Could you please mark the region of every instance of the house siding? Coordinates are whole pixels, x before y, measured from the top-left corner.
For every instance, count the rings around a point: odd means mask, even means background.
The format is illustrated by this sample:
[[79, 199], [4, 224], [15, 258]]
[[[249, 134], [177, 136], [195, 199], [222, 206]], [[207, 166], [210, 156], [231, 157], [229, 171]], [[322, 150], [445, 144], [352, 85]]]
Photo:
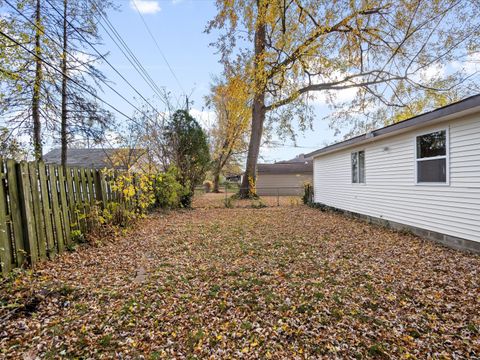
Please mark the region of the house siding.
[[304, 174], [284, 174], [280, 175], [258, 174], [256, 186], [257, 194], [261, 196], [271, 196], [275, 195], [288, 196], [299, 196], [303, 195], [303, 187], [306, 182], [312, 183], [312, 175]]
[[[339, 150], [329, 154], [320, 155], [314, 159], [314, 202], [332, 207], [428, 230], [464, 239], [480, 242], [480, 114], [476, 114], [417, 129], [365, 144]], [[418, 134], [448, 128], [449, 144], [449, 185], [415, 185], [415, 139]], [[365, 150], [365, 164], [366, 184], [351, 184], [350, 153], [359, 150]]]

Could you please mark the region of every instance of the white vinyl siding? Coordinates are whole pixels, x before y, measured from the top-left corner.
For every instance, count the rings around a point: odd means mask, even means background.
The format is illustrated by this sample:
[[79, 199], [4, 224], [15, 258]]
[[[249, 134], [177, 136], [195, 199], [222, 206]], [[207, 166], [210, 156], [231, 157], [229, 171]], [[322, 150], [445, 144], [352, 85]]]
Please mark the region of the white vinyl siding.
[[[438, 125], [419, 129], [377, 140], [365, 145], [343, 149], [329, 154], [320, 155], [314, 159], [314, 186], [315, 202], [342, 209], [446, 234], [480, 242], [480, 114], [475, 114], [462, 118], [448, 121]], [[415, 140], [417, 135], [440, 129], [448, 129], [449, 145], [447, 150], [449, 158], [447, 170], [449, 182], [441, 186], [429, 184], [416, 185], [416, 151]], [[351, 183], [351, 152], [365, 150], [365, 165], [366, 183], [361, 187]]]

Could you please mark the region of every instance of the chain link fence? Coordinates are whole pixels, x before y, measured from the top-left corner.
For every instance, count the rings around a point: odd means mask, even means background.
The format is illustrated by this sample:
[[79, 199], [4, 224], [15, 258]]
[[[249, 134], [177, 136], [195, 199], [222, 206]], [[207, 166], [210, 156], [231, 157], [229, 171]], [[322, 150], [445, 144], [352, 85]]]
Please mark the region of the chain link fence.
[[240, 199], [236, 196], [240, 191], [244, 189], [237, 184], [228, 183], [221, 186], [218, 193], [209, 192], [205, 187], [196, 187], [197, 207], [251, 207], [255, 208], [279, 206], [296, 206], [304, 203], [306, 187], [302, 186], [265, 187], [256, 187], [256, 193], [259, 197], [255, 199]]

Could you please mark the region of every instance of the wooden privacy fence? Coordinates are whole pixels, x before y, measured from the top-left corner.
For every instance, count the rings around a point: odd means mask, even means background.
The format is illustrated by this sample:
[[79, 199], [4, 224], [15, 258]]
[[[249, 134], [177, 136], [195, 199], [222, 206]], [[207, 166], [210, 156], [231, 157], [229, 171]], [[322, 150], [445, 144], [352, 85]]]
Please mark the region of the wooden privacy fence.
[[116, 201], [120, 198], [117, 193], [111, 189], [110, 182], [105, 173], [99, 170], [87, 168], [65, 167], [54, 165], [46, 165], [42, 162], [17, 162], [13, 160], [0, 160], [0, 267], [1, 273], [5, 274], [13, 268], [22, 266], [26, 263], [34, 264], [43, 259], [52, 258], [57, 254], [63, 252], [72, 242], [71, 235], [73, 230], [84, 231], [86, 224], [85, 216], [92, 205], [97, 204], [104, 207], [111, 201]]

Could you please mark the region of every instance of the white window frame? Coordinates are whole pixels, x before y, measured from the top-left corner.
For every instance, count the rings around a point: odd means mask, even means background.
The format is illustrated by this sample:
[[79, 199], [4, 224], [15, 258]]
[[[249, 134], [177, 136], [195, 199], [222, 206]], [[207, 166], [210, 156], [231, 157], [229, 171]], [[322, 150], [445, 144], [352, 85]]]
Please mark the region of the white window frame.
[[[366, 153], [365, 149], [358, 149], [360, 150], [352, 151], [350, 154], [350, 180], [351, 184], [356, 186], [361, 185], [365, 185], [366, 183]], [[364, 155], [364, 170], [363, 168], [364, 176], [364, 180], [363, 182], [357, 181], [359, 182], [353, 182], [353, 178], [352, 159], [352, 154], [357, 154], [358, 177], [359, 181], [360, 179], [360, 168], [358, 158], [358, 153], [363, 151]]]
[[[449, 126], [444, 128], [438, 128], [423, 132], [415, 134], [414, 139], [414, 160], [415, 168], [414, 179], [415, 185], [420, 186], [450, 186], [450, 146], [449, 133], [450, 135]], [[445, 131], [446, 141], [446, 148], [445, 155], [425, 158], [417, 158], [418, 154], [417, 143], [417, 137], [441, 131]], [[423, 161], [434, 160], [439, 159], [446, 159], [446, 182], [418, 182], [418, 162]]]

